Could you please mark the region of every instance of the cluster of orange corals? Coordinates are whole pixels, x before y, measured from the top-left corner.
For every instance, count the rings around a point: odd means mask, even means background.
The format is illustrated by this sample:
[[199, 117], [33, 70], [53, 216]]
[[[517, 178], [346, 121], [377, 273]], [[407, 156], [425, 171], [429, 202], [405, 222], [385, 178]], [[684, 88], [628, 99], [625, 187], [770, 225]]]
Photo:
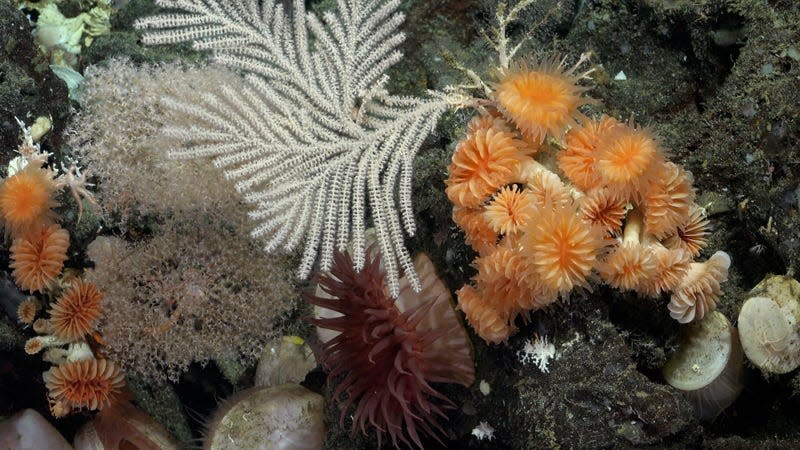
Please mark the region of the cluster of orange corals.
[[58, 204], [54, 197], [62, 188], [69, 187], [79, 203], [82, 196], [92, 202], [89, 192], [85, 190], [85, 179], [74, 167], [59, 177], [54, 170], [44, 167], [48, 156], [31, 140], [29, 129], [24, 129], [24, 142], [19, 151], [21, 156], [11, 162], [9, 176], [0, 183], [0, 213], [6, 232], [13, 240], [11, 247], [12, 274], [19, 287], [32, 293], [39, 293], [58, 298], [49, 307], [49, 319], [37, 318], [42, 300], [32, 296], [23, 301], [18, 308], [18, 317], [21, 323], [31, 325], [38, 335], [26, 341], [25, 351], [32, 355], [43, 351], [43, 359], [55, 365], [43, 374], [49, 393], [51, 411], [55, 417], [62, 417], [73, 411], [85, 408], [93, 410], [108, 406], [114, 398], [120, 394], [124, 385], [124, 378], [118, 366], [107, 359], [95, 357], [96, 350], [89, 344], [101, 340], [96, 335], [91, 339], [100, 316], [102, 293], [92, 284], [75, 277], [69, 280], [61, 276], [69, 245], [69, 234], [55, 222], [57, 217], [53, 210]]
[[93, 197], [86, 189], [86, 179], [74, 164], [60, 176], [51, 168], [45, 167], [49, 155], [33, 142], [29, 128], [23, 127], [23, 143], [19, 149], [20, 156], [14, 159], [9, 166], [8, 175], [0, 185], [0, 213], [6, 236], [12, 238], [10, 267], [17, 285], [30, 292], [43, 292], [53, 286], [66, 260], [69, 243], [69, 234], [55, 222], [56, 215], [52, 209], [60, 205], [54, 197], [61, 190], [68, 187], [78, 206], [79, 216], [82, 211], [82, 198], [95, 205]]
[[453, 217], [478, 255], [474, 263], [478, 272], [473, 283], [458, 290], [459, 305], [478, 334], [490, 343], [504, 342], [515, 330], [515, 319], [567, 297], [576, 288], [590, 290], [598, 283], [652, 297], [671, 292], [670, 315], [683, 324], [701, 318], [717, 304], [730, 262], [728, 255], [720, 251], [704, 262], [693, 262], [705, 245], [707, 223], [702, 208], [695, 204], [691, 174], [667, 159], [658, 139], [648, 129], [605, 116], [595, 119], [585, 117], [578, 108], [594, 101], [583, 95], [586, 89], [577, 83], [588, 74], [576, 74], [577, 66], [566, 68], [562, 59], [546, 58], [537, 64], [520, 64], [501, 71], [486, 108], [470, 122], [466, 135], [458, 144], [449, 167], [446, 192], [454, 206]]
[[18, 307], [19, 320], [23, 323], [30, 324], [38, 335], [26, 341], [25, 352], [31, 355], [43, 352], [43, 359], [55, 365], [43, 374], [45, 383], [48, 390], [52, 415], [59, 418], [81, 409], [97, 410], [108, 406], [121, 395], [124, 387], [124, 377], [118, 365], [103, 357], [100, 348], [102, 340], [95, 330], [101, 311], [102, 293], [93, 285], [75, 277], [48, 310], [49, 319], [35, 317], [39, 309], [37, 300], [31, 296]]

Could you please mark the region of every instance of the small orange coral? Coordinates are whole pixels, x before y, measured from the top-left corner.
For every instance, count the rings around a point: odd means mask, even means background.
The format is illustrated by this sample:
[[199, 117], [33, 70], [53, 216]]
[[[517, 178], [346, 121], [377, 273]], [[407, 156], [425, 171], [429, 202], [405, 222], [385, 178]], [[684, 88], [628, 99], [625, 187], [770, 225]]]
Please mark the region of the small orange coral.
[[511, 234], [516, 233], [527, 225], [532, 218], [532, 200], [528, 193], [522, 191], [515, 186], [507, 187], [502, 188], [486, 207], [483, 213], [485, 219], [494, 232], [502, 234]]
[[17, 313], [18, 319], [21, 323], [27, 324], [31, 324], [33, 322], [38, 311], [38, 304], [34, 297], [28, 297], [20, 303], [17, 309]]
[[646, 183], [645, 175], [651, 167], [654, 161], [658, 160], [661, 153], [658, 142], [648, 130], [636, 127], [632, 124], [615, 126], [608, 131], [598, 145], [596, 153], [597, 162], [595, 167], [603, 183], [613, 191], [627, 197], [633, 194], [638, 194]]
[[656, 264], [649, 249], [641, 244], [643, 233], [643, 216], [640, 210], [634, 209], [627, 214], [622, 240], [604, 260], [598, 270], [604, 281], [613, 287], [623, 290], [634, 290], [639, 291], [642, 284], [655, 275]]
[[595, 265], [599, 254], [604, 245], [603, 230], [580, 218], [573, 207], [563, 208], [539, 208], [535, 214], [537, 220], [525, 232], [521, 239], [524, 254], [531, 261], [530, 265], [545, 287], [566, 295], [576, 285], [587, 286], [586, 279]]
[[103, 295], [94, 284], [77, 279], [59, 298], [50, 311], [50, 321], [53, 327], [54, 334], [65, 341], [74, 341], [81, 338], [93, 329], [100, 315], [101, 309], [100, 305]]
[[643, 197], [644, 210], [647, 233], [660, 238], [672, 233], [678, 226], [687, 222], [694, 197], [694, 193], [691, 176], [679, 166], [671, 162], [662, 162], [657, 165], [654, 176], [650, 178], [650, 183]]
[[44, 347], [42, 340], [37, 337], [26, 340], [24, 347], [24, 351], [29, 355], [34, 355], [41, 351]]
[[24, 169], [9, 177], [0, 186], [0, 214], [5, 223], [7, 234], [17, 237], [36, 225], [45, 222], [50, 213], [50, 209], [58, 205], [53, 199], [53, 195], [57, 188], [53, 176], [53, 172], [37, 167], [33, 164], [28, 164]]
[[564, 184], [557, 175], [547, 170], [538, 170], [527, 179], [530, 196], [534, 199], [534, 204], [539, 207], [563, 207], [569, 205], [572, 199], [569, 189]]
[[473, 134], [481, 130], [493, 129], [502, 131], [512, 133], [512, 129], [502, 116], [501, 117], [495, 110], [494, 113], [484, 113], [474, 117], [467, 125], [467, 134]]
[[567, 127], [577, 125], [576, 119], [584, 119], [578, 108], [593, 101], [581, 95], [589, 89], [576, 84], [584, 75], [574, 75], [577, 66], [567, 69], [564, 60], [559, 60], [557, 56], [549, 56], [530, 66], [524, 62], [513, 66], [498, 75], [498, 81], [494, 87], [494, 97], [502, 113], [513, 122], [522, 133], [535, 144], [541, 144], [548, 134], [558, 139], [562, 139]]
[[97, 410], [108, 406], [120, 395], [125, 384], [124, 377], [118, 366], [111, 361], [104, 359], [85, 359], [80, 361], [70, 362], [50, 368], [43, 376], [49, 395], [53, 402], [51, 409], [57, 417], [62, 416], [72, 410], [85, 407], [90, 410]]
[[33, 322], [32, 326], [35, 333], [40, 334], [52, 334], [52, 327], [48, 319], [42, 318], [38, 318]]
[[640, 286], [655, 275], [656, 263], [647, 248], [635, 243], [627, 242], [618, 246], [605, 260], [600, 266], [598, 270], [604, 281], [613, 287], [623, 290], [640, 290]]
[[695, 204], [692, 204], [689, 213], [688, 219], [682, 224], [677, 227], [675, 234], [668, 237], [662, 242], [669, 248], [681, 248], [687, 251], [694, 257], [698, 256], [701, 249], [707, 245], [705, 237], [707, 233], [708, 222], [704, 210]]
[[476, 259], [474, 265], [478, 272], [475, 278], [478, 287], [482, 294], [482, 298], [490, 300], [493, 308], [499, 312], [501, 317], [511, 325], [517, 315], [525, 309], [532, 309], [533, 293], [518, 275], [522, 270], [522, 258], [517, 250], [503, 246], [499, 246], [490, 254]]
[[669, 292], [675, 289], [680, 283], [687, 273], [691, 259], [691, 255], [683, 249], [668, 249], [657, 243], [649, 246], [656, 264], [653, 276], [646, 280], [639, 289], [639, 292], [652, 297], [658, 296], [663, 292]]
[[505, 342], [514, 330], [502, 316], [499, 312], [490, 306], [472, 286], [465, 286], [456, 292], [458, 299], [459, 308], [463, 311], [469, 324], [474, 328], [475, 332], [487, 342], [497, 344]]
[[13, 269], [12, 274], [18, 286], [31, 292], [43, 291], [53, 283], [60, 272], [67, 257], [67, 250], [69, 246], [69, 233], [56, 224], [39, 226], [28, 232], [25, 236], [14, 239], [11, 249], [11, 262], [9, 267]]
[[466, 242], [476, 251], [481, 254], [488, 252], [496, 245], [498, 238], [498, 234], [492, 230], [481, 209], [465, 208], [455, 206], [453, 210], [453, 220], [464, 232], [466, 236]]
[[717, 301], [722, 294], [720, 284], [726, 280], [731, 261], [728, 253], [718, 251], [703, 263], [691, 263], [687, 273], [673, 293], [668, 307], [671, 317], [682, 323], [688, 323], [694, 320], [702, 319], [706, 313], [715, 309]]
[[580, 199], [580, 211], [584, 218], [593, 224], [601, 227], [610, 233], [616, 233], [621, 232], [622, 222], [625, 217], [626, 211], [624, 202], [615, 196], [607, 189], [596, 189], [591, 191]]
[[457, 146], [448, 169], [450, 175], [446, 181], [448, 198], [457, 206], [466, 207], [475, 207], [485, 200], [500, 187], [511, 182], [511, 176], [516, 172], [522, 156], [520, 152], [521, 142], [515, 139], [513, 133], [493, 128], [479, 130], [469, 135]]
[[598, 187], [600, 180], [595, 167], [597, 161], [596, 152], [597, 146], [610, 129], [621, 124], [615, 119], [604, 114], [600, 119], [587, 121], [584, 125], [570, 129], [566, 136], [565, 148], [558, 153], [558, 166], [575, 186], [584, 191]]

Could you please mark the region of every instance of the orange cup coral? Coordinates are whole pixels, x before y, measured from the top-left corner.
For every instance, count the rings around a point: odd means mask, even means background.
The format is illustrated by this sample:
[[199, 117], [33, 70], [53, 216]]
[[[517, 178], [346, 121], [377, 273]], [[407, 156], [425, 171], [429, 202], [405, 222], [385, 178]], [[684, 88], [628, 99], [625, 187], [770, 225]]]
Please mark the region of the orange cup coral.
[[603, 183], [621, 192], [625, 192], [624, 188], [633, 189], [639, 192], [642, 181], [647, 179], [644, 176], [648, 170], [659, 157], [661, 153], [658, 142], [648, 130], [636, 127], [631, 123], [626, 126], [614, 126], [604, 133], [597, 146], [595, 167]]
[[447, 182], [446, 192], [450, 200], [459, 207], [475, 207], [485, 198], [493, 193], [502, 186], [509, 183], [522, 157], [521, 149], [525, 145], [516, 139], [512, 133], [496, 128], [480, 129], [470, 134], [457, 146], [450, 165], [450, 177]]
[[574, 207], [552, 208], [538, 208], [536, 215], [537, 219], [523, 234], [521, 240], [522, 250], [531, 261], [531, 266], [536, 273], [536, 277], [548, 288], [565, 295], [576, 286], [588, 287], [587, 278], [598, 261], [599, 252], [605, 245], [602, 229], [582, 220]]
[[670, 315], [680, 323], [687, 323], [697, 319], [702, 319], [707, 313], [716, 309], [716, 303], [722, 294], [720, 284], [727, 279], [731, 260], [729, 255], [722, 251], [717, 251], [713, 256], [703, 263], [691, 263], [687, 273], [674, 291], [669, 304]]
[[[606, 116], [588, 120], [577, 109], [592, 101], [581, 94], [587, 89], [576, 85], [575, 67], [565, 70], [564, 61], [546, 57], [538, 66], [512, 65], [501, 73], [483, 113], [470, 122], [467, 135], [457, 147], [446, 182], [448, 196], [454, 204], [454, 221], [466, 231], [467, 240], [479, 254], [474, 264], [478, 271], [471, 284], [458, 291], [459, 305], [478, 334], [491, 344], [505, 341], [516, 329], [513, 321], [520, 315], [527, 318], [529, 311], [545, 308], [560, 297], [567, 298], [575, 287], [590, 290], [600, 281], [614, 288], [651, 296], [672, 292], [671, 315], [682, 323], [697, 319], [715, 307], [730, 261], [717, 254], [705, 263], [691, 263], [705, 243], [707, 221], [701, 208], [695, 204], [691, 173], [665, 159], [661, 143], [650, 130]], [[515, 142], [530, 141], [536, 151], [529, 151], [529, 147]], [[505, 145], [486, 145], [494, 140]]]
[[53, 197], [57, 187], [53, 172], [37, 167], [33, 164], [28, 164], [24, 169], [9, 177], [0, 186], [0, 214], [5, 224], [7, 234], [16, 237], [38, 224], [46, 222], [51, 209], [57, 205]]
[[62, 417], [74, 409], [85, 408], [93, 411], [107, 407], [120, 395], [125, 384], [124, 377], [118, 366], [111, 361], [103, 359], [85, 359], [80, 361], [70, 362], [50, 368], [43, 377], [51, 399], [51, 410], [56, 417]]
[[541, 144], [548, 135], [561, 138], [568, 127], [577, 125], [576, 119], [583, 119], [578, 107], [593, 102], [581, 94], [588, 89], [575, 84], [585, 75], [574, 75], [580, 63], [570, 69], [565, 66], [565, 59], [560, 59], [556, 56], [550, 56], [533, 63], [521, 62], [499, 72], [493, 95], [499, 109], [532, 143]]
[[69, 233], [56, 224], [50, 225], [40, 225], [31, 230], [22, 237], [15, 238], [11, 247], [11, 262], [9, 266], [13, 269], [12, 274], [17, 284], [22, 288], [32, 292], [43, 291], [53, 284], [60, 272], [67, 257], [67, 250], [69, 246]]
[[55, 335], [59, 338], [66, 341], [76, 341], [94, 329], [101, 312], [100, 304], [103, 296], [94, 284], [85, 282], [78, 278], [59, 298], [50, 310], [50, 321]]

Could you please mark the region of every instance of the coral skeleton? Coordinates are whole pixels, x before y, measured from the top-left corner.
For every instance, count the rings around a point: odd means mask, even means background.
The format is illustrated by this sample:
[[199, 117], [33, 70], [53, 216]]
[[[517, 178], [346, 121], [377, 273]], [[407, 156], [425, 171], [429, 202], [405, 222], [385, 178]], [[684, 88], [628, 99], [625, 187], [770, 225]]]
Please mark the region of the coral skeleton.
[[485, 421], [481, 421], [471, 432], [472, 435], [476, 437], [479, 441], [486, 440], [490, 441], [494, 439], [494, 434], [495, 430], [489, 423]]
[[543, 373], [549, 373], [548, 365], [551, 359], [555, 358], [556, 354], [555, 346], [549, 342], [547, 336], [542, 337], [536, 336], [533, 340], [529, 339], [525, 341], [523, 348], [518, 353], [520, 360], [523, 364], [531, 363], [536, 365], [539, 370]]

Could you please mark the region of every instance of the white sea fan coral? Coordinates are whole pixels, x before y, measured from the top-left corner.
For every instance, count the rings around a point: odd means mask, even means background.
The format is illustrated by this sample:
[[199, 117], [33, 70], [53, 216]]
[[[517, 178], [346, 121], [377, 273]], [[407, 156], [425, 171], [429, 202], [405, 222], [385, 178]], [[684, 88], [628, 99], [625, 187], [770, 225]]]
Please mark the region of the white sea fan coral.
[[282, 246], [290, 250], [306, 242], [298, 275], [308, 276], [318, 255], [321, 271], [330, 269], [334, 248], [343, 249], [352, 238], [355, 267], [359, 269], [364, 265], [365, 212], [369, 207], [385, 263], [390, 290], [396, 297], [401, 267], [418, 291], [420, 287], [402, 234], [415, 234], [411, 196], [412, 159], [446, 107], [442, 94], [434, 94], [425, 99], [390, 95], [384, 87], [388, 79], [384, 72], [402, 58], [397, 48], [405, 36], [397, 30], [405, 17], [396, 11], [401, 0], [339, 0], [337, 11], [324, 14], [321, 19], [305, 10], [304, 1], [295, 1], [292, 13], [286, 15], [281, 2], [248, 0], [157, 0], [158, 5], [177, 11], [138, 20], [137, 27], [146, 30], [144, 41], [149, 44], [193, 43], [195, 49], [214, 51], [214, 62], [244, 72], [246, 84], [241, 88], [224, 85], [205, 93], [199, 104], [176, 96], [165, 101], [175, 118], [164, 130], [165, 136], [184, 142], [180, 148], [171, 148], [170, 155], [177, 158], [211, 157], [255, 209], [250, 216], [258, 222], [252, 235], [265, 237], [268, 253]]

